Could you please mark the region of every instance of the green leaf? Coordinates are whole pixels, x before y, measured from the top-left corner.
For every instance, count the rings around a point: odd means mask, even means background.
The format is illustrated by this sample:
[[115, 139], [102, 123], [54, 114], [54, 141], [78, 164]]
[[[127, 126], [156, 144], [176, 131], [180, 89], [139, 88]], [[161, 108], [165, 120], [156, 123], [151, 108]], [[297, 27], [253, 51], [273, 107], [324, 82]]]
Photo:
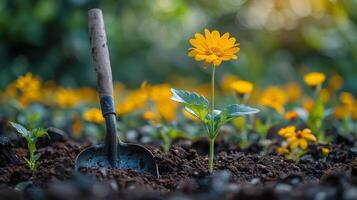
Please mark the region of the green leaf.
[[41, 154], [34, 154], [32, 160], [34, 162], [35, 162], [40, 158]]
[[48, 136], [47, 129], [37, 128], [35, 129], [32, 130], [32, 131], [34, 135], [36, 138], [40, 138], [46, 136]]
[[19, 124], [14, 122], [10, 122], [11, 125], [15, 128], [18, 133], [19, 133], [24, 137], [28, 137], [29, 133], [29, 132], [26, 128]]
[[198, 94], [194, 92], [190, 92], [182, 90], [178, 90], [171, 88], [172, 95], [171, 99], [184, 105], [186, 110], [201, 120], [201, 121], [206, 122], [206, 117], [208, 113], [208, 109], [209, 103], [207, 99], [203, 96], [199, 95]]
[[221, 116], [224, 121], [228, 121], [236, 117], [258, 113], [260, 110], [258, 109], [243, 105], [233, 104], [226, 107], [222, 110]]

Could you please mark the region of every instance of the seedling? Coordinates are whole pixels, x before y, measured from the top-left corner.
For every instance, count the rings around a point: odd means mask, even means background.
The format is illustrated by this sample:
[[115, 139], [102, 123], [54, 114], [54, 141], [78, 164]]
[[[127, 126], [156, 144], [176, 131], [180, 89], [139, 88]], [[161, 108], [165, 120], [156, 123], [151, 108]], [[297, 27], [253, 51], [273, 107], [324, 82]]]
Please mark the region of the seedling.
[[37, 161], [40, 157], [40, 154], [36, 154], [36, 144], [39, 138], [46, 136], [48, 136], [47, 129], [37, 128], [31, 130], [27, 130], [26, 128], [19, 124], [18, 123], [10, 122], [11, 124], [16, 130], [20, 135], [26, 139], [30, 155], [29, 159], [28, 159], [24, 157], [24, 158], [28, 165], [31, 171], [34, 172], [36, 171], [38, 164], [37, 166]]
[[235, 54], [240, 51], [239, 44], [234, 43], [237, 41], [233, 37], [229, 38], [229, 32], [221, 36], [219, 32], [215, 30], [211, 32], [205, 28], [205, 36], [199, 33], [195, 33], [195, 38], [190, 40], [190, 43], [195, 47], [190, 49], [190, 51], [188, 55], [194, 57], [196, 61], [205, 61], [205, 65], [207, 68], [210, 64], [212, 65], [211, 84], [211, 103], [203, 96], [193, 92], [182, 90], [171, 89], [172, 95], [171, 99], [184, 105], [186, 110], [201, 121], [206, 131], [209, 141], [209, 157], [208, 168], [211, 173], [213, 170], [214, 142], [219, 132], [221, 126], [226, 123], [239, 116], [257, 113], [260, 110], [243, 105], [233, 104], [225, 107], [221, 110], [215, 109], [215, 70], [222, 62], [238, 58]]

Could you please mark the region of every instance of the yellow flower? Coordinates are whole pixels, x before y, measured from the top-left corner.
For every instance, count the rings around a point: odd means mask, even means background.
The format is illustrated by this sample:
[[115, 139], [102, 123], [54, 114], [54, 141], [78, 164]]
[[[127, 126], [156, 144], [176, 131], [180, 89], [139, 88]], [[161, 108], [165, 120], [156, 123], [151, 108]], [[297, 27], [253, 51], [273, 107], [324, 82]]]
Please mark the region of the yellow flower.
[[351, 107], [354, 105], [355, 101], [355, 99], [352, 93], [346, 92], [342, 92], [339, 97], [341, 103], [346, 106]]
[[116, 111], [118, 115], [122, 115], [127, 114], [133, 112], [142, 108], [146, 105], [148, 98], [148, 89], [145, 87], [141, 87], [143, 88], [129, 92], [129, 93], [125, 98], [123, 102], [120, 102], [117, 104]]
[[230, 91], [232, 90], [231, 85], [234, 82], [238, 80], [239, 80], [237, 76], [230, 74], [225, 76], [224, 76], [221, 82], [221, 86], [224, 91]]
[[102, 113], [100, 109], [96, 108], [89, 108], [91, 109], [87, 109], [83, 114], [83, 119], [87, 121], [95, 123], [100, 124], [104, 122], [104, 116], [103, 118]]
[[306, 128], [305, 130], [294, 132], [296, 134], [292, 134], [287, 137], [288, 145], [292, 150], [294, 150], [298, 147], [300, 147], [301, 150], [306, 150], [308, 146], [308, 142], [311, 141], [315, 142], [316, 141], [316, 137], [311, 133], [311, 130]]
[[328, 89], [323, 88], [322, 90], [321, 88], [320, 94], [319, 94], [322, 101], [323, 102], [325, 103], [329, 101], [330, 97], [330, 93]]
[[275, 86], [271, 86], [264, 90], [259, 100], [259, 104], [263, 106], [266, 106], [275, 109], [277, 112], [282, 113], [284, 110], [284, 106], [288, 99], [287, 100], [287, 96], [284, 90], [283, 90], [279, 87]]
[[239, 44], [236, 43], [236, 39], [234, 37], [230, 37], [230, 33], [226, 33], [221, 36], [217, 30], [213, 30], [211, 33], [208, 29], [204, 29], [205, 34], [204, 36], [200, 33], [195, 33], [195, 38], [190, 39], [190, 44], [194, 47], [189, 49], [188, 57], [194, 57], [196, 61], [204, 61], [206, 66], [212, 63], [216, 68], [223, 62], [221, 61], [226, 61], [239, 58], [235, 55], [240, 51]]
[[277, 147], [276, 152], [277, 154], [286, 156], [290, 154], [290, 152], [288, 148], [286, 147]]
[[310, 87], [315, 87], [322, 84], [324, 82], [326, 78], [324, 74], [319, 72], [313, 72], [306, 74], [304, 77], [304, 82]]
[[344, 82], [342, 77], [338, 74], [333, 74], [329, 81], [328, 86], [329, 90], [334, 91], [339, 90], [341, 87], [342, 89], [343, 83]]
[[297, 112], [295, 111], [290, 111], [286, 113], [285, 112], [284, 118], [289, 121], [292, 121], [298, 118], [299, 116]]
[[39, 90], [41, 85], [40, 81], [38, 77], [33, 76], [31, 72], [29, 72], [24, 75], [24, 76], [19, 77], [15, 82], [15, 84], [16, 88], [24, 92], [25, 91], [34, 91]]
[[310, 99], [306, 100], [303, 101], [303, 106], [305, 110], [306, 110], [309, 114], [312, 109], [314, 105], [314, 101], [313, 101]]
[[97, 91], [95, 89], [88, 87], [82, 87], [78, 89], [77, 90], [78, 94], [82, 103], [94, 103], [99, 101], [99, 99]]
[[234, 91], [238, 94], [240, 95], [249, 94], [253, 91], [254, 85], [250, 82], [242, 80], [238, 80], [231, 83], [231, 87], [233, 91]]
[[81, 121], [79, 116], [77, 114], [73, 116], [72, 119], [72, 131], [73, 135], [77, 138], [81, 135], [82, 127]]
[[288, 83], [286, 87], [286, 91], [288, 96], [289, 102], [295, 102], [300, 99], [301, 93], [301, 89], [298, 83], [296, 82], [292, 82]]
[[[157, 117], [158, 118], [157, 122], [161, 120], [161, 119], [165, 121], [166, 122], [171, 122], [176, 118], [177, 106], [178, 106], [176, 102], [172, 101], [171, 102], [170, 96], [171, 98], [171, 91], [170, 93], [171, 86], [168, 84], [159, 84], [161, 85], [148, 86], [148, 92], [149, 100], [154, 104], [153, 106], [155, 109], [153, 111]], [[156, 120], [151, 120], [151, 121], [155, 121]]]
[[58, 88], [55, 95], [55, 101], [56, 105], [62, 108], [71, 108], [78, 105], [80, 101], [80, 97], [78, 92], [76, 90], [68, 88]]
[[143, 113], [143, 117], [144, 119], [149, 121], [153, 123], [158, 123], [159, 121], [159, 116], [155, 113], [151, 111], [147, 111]]
[[321, 150], [324, 157], [327, 157], [329, 154], [331, 150], [329, 148], [323, 147], [322, 146]]
[[41, 83], [39, 78], [34, 76], [30, 72], [22, 76], [15, 80], [13, 86], [9, 87], [7, 92], [9, 96], [15, 97], [16, 95], [20, 95], [16, 98], [18, 98], [18, 102], [20, 103], [20, 106], [25, 107], [29, 104], [33, 102], [37, 102], [42, 99], [41, 98], [41, 92], [40, 94], [41, 88]]
[[295, 134], [296, 130], [296, 127], [294, 126], [288, 126], [284, 128], [281, 128], [278, 132], [279, 135], [285, 138], [288, 138]]

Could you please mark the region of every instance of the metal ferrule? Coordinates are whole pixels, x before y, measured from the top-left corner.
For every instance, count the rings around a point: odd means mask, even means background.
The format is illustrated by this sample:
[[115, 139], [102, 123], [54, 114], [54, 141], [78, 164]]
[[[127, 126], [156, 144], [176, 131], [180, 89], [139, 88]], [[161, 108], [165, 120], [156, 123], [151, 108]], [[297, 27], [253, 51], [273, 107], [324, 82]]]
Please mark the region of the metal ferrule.
[[103, 96], [100, 98], [100, 102], [102, 113], [104, 117], [108, 115], [109, 114], [114, 114], [115, 116], [116, 112], [115, 111], [114, 100], [112, 96]]

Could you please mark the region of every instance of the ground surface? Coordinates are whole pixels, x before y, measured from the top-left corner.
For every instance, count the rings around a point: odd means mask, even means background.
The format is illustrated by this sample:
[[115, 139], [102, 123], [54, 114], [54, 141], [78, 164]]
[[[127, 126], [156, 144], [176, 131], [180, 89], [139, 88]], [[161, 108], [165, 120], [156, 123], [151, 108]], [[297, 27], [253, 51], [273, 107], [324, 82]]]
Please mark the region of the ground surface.
[[177, 142], [168, 153], [164, 153], [154, 146], [147, 146], [156, 157], [161, 177], [158, 179], [149, 174], [141, 174], [131, 170], [97, 169], [81, 169], [82, 174], [75, 173], [73, 169], [73, 163], [76, 156], [86, 145], [82, 146], [74, 141], [63, 139], [50, 142], [46, 141], [40, 143], [38, 151], [41, 155], [37, 172], [32, 175], [22, 157], [27, 156], [27, 151], [23, 142], [6, 141], [2, 138], [0, 150], [0, 199], [143, 199], [175, 199], [179, 197], [183, 199], [285, 199], [357, 199], [357, 151], [350, 145], [331, 145], [332, 151], [328, 157], [324, 158], [319, 150], [321, 146], [313, 146], [311, 151], [302, 157], [299, 164], [270, 152], [261, 157], [254, 148], [243, 151], [222, 142], [217, 143], [217, 151], [215, 159], [215, 173], [209, 174], [207, 170], [207, 156], [205, 156], [205, 141], [200, 141], [193, 143], [186, 141]]

